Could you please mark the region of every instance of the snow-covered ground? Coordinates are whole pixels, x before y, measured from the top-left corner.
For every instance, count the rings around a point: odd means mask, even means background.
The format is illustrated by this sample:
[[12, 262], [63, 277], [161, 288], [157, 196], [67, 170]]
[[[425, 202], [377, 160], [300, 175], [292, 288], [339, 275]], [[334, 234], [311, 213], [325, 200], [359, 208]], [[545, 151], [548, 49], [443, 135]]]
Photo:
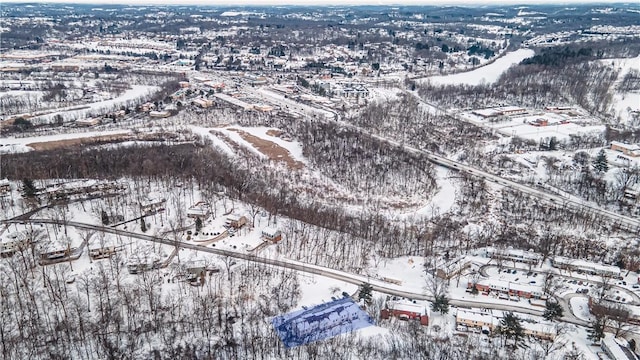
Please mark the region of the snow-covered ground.
[[212, 128], [206, 128], [195, 126], [191, 126], [190, 128], [194, 133], [199, 135], [206, 139], [206, 138], [210, 139], [213, 143], [213, 145], [217, 147], [229, 155], [235, 155], [234, 151], [227, 143], [211, 132]]
[[289, 153], [295, 160], [303, 163], [307, 163], [307, 159], [304, 157], [302, 148], [301, 144], [295, 141], [290, 141], [284, 140], [280, 137], [268, 134], [269, 131], [279, 131], [276, 129], [265, 127], [233, 127], [246, 132], [262, 139], [267, 140], [274, 143], [287, 150]]
[[489, 64], [470, 71], [461, 73], [431, 77], [420, 80], [430, 82], [436, 85], [470, 85], [491, 84], [497, 81], [501, 74], [507, 70], [511, 66], [520, 62], [525, 59], [534, 56], [534, 51], [530, 49], [518, 49], [518, 50], [508, 53]]
[[0, 138], [0, 153], [19, 153], [34, 150], [27, 145], [35, 143], [44, 143], [65, 140], [86, 138], [98, 136], [121, 135], [130, 134], [130, 130], [111, 130], [107, 131], [93, 131], [74, 133], [69, 133], [54, 135], [19, 137], [20, 138], [12, 137]]
[[371, 97], [376, 100], [383, 102], [393, 100], [398, 100], [398, 94], [402, 92], [402, 90], [395, 88], [386, 88], [372, 87], [368, 89]]
[[[612, 110], [615, 116], [619, 117], [623, 122], [627, 122], [629, 119], [631, 111], [640, 111], [640, 91], [621, 92], [615, 91], [613, 95], [613, 101]], [[640, 57], [634, 57], [636, 58], [614, 59], [601, 60], [601, 62], [606, 65], [610, 65], [619, 70], [618, 80], [616, 84], [620, 82], [630, 70], [640, 71]], [[617, 89], [611, 89], [612, 92]]]
[[450, 171], [443, 167], [439, 167], [436, 168], [436, 180], [438, 184], [438, 191], [428, 203], [413, 212], [397, 214], [391, 214], [392, 217], [396, 217], [400, 219], [411, 217], [418, 218], [422, 217], [427, 218], [431, 218], [445, 213], [451, 210], [455, 203], [457, 187], [452, 180]]
[[[483, 126], [489, 127], [506, 136], [517, 136], [526, 139], [538, 141], [542, 139], [554, 137], [558, 140], [569, 139], [571, 135], [590, 134], [601, 134], [605, 129], [605, 125], [598, 124], [596, 119], [580, 117], [581, 118], [561, 118], [556, 114], [544, 113], [526, 114], [503, 117], [498, 121], [481, 117], [471, 112], [463, 112], [458, 115], [465, 120]], [[543, 126], [535, 126], [530, 123], [542, 118], [549, 120], [549, 125]]]
[[160, 89], [158, 86], [137, 85], [132, 85], [132, 87], [119, 96], [113, 99], [93, 103], [82, 106], [73, 106], [57, 109], [45, 115], [37, 116], [30, 119], [34, 122], [51, 122], [55, 116], [59, 115], [63, 116], [66, 121], [73, 120], [82, 119], [87, 117], [100, 115], [110, 111], [117, 110], [118, 107], [123, 105], [128, 102], [137, 100], [141, 102]]
[[571, 309], [574, 315], [578, 318], [585, 321], [590, 321], [591, 319], [588, 304], [588, 297], [579, 296], [577, 297], [571, 297], [570, 302]]
[[231, 126], [222, 128], [212, 128], [208, 129], [197, 127], [192, 127], [193, 131], [201, 135], [209, 137], [214, 143], [214, 145], [218, 146], [226, 152], [230, 154], [235, 154], [232, 148], [219, 137], [214, 134], [218, 133], [222, 134], [235, 143], [250, 151], [261, 158], [266, 159], [269, 157], [265, 154], [244, 137], [237, 131], [241, 131], [275, 144], [285, 149], [294, 160], [306, 164], [307, 160], [303, 154], [302, 147], [297, 141], [288, 141], [268, 133], [269, 131], [277, 132], [280, 130], [266, 127], [251, 127]]

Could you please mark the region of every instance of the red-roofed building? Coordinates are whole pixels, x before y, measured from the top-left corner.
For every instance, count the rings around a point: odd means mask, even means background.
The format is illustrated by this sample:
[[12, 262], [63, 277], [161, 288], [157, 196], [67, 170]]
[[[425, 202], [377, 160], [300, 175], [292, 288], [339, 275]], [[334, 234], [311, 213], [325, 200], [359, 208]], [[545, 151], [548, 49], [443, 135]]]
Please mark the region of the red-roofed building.
[[385, 309], [381, 310], [381, 319], [387, 319], [391, 317], [395, 317], [404, 320], [419, 320], [422, 325], [427, 326], [429, 323], [429, 314], [428, 307], [424, 305], [411, 302], [407, 300], [401, 300], [397, 301], [388, 301]]

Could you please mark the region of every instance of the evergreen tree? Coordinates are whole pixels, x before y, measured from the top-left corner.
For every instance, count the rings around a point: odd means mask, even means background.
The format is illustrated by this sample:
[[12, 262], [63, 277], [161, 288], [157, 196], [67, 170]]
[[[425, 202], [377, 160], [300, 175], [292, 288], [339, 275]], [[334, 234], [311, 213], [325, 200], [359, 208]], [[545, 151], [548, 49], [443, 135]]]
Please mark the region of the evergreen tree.
[[551, 301], [547, 300], [546, 303], [546, 308], [544, 313], [543, 316], [545, 319], [550, 321], [560, 319], [563, 315], [563, 310], [562, 306], [558, 303], [554, 301]]
[[33, 182], [33, 180], [25, 178], [24, 178], [22, 182], [23, 182], [23, 190], [24, 196], [28, 198], [32, 198], [36, 196], [37, 190]]
[[609, 168], [608, 165], [606, 154], [604, 150], [605, 149], [601, 149], [594, 161], [593, 166], [595, 170], [601, 173], [603, 173], [607, 172]]
[[101, 216], [102, 224], [106, 226], [107, 224], [108, 226], [110, 222], [109, 219], [108, 214], [103, 210], [101, 212]]
[[518, 343], [524, 336], [524, 330], [522, 326], [519, 318], [511, 312], [509, 312], [504, 314], [504, 316], [501, 320], [497, 328], [498, 333], [502, 335], [505, 339], [509, 340], [513, 340], [514, 344], [514, 348]]
[[141, 225], [141, 230], [142, 232], [146, 232], [147, 230], [146, 222], [145, 222], [144, 218], [140, 218], [141, 222], [140, 227]]
[[604, 336], [605, 324], [605, 318], [600, 316], [598, 316], [595, 320], [591, 322], [590, 330], [589, 328], [588, 331], [588, 336], [587, 338], [591, 341], [595, 342], [599, 342]]
[[432, 304], [431, 305], [432, 310], [436, 312], [440, 312], [442, 314], [447, 314], [449, 311], [449, 302], [448, 298], [444, 295], [436, 295]]
[[471, 294], [474, 295], [478, 295], [479, 291], [477, 287], [476, 288], [476, 284], [473, 284], [473, 286], [471, 290]]
[[202, 228], [203, 224], [201, 218], [197, 217], [195, 223], [195, 228], [196, 232], [200, 232], [200, 231]]
[[358, 300], [363, 302], [364, 300], [365, 304], [370, 305], [372, 301], [372, 293], [373, 289], [370, 283], [364, 283], [360, 286], [358, 294]]

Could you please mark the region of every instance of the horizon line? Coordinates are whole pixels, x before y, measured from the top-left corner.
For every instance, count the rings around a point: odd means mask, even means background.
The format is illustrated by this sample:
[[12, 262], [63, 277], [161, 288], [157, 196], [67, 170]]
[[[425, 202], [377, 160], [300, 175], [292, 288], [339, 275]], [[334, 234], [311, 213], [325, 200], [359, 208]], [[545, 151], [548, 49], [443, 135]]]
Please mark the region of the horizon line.
[[65, 5], [90, 5], [103, 6], [107, 5], [136, 6], [195, 6], [228, 8], [243, 7], [337, 7], [380, 6], [384, 7], [407, 6], [462, 6], [466, 7], [507, 6], [563, 6], [590, 5], [594, 6], [603, 5], [613, 5], [640, 6], [640, 3], [616, 0], [564, 0], [560, 1], [548, 0], [475, 0], [385, 0], [349, 0], [345, 1], [335, 0], [326, 0], [313, 3], [303, 0], [286, 0], [282, 1], [272, 0], [238, 0], [232, 5], [227, 2], [220, 2], [208, 0], [135, 0], [131, 1], [123, 0], [46, 0], [42, 1], [4, 0], [4, 4]]

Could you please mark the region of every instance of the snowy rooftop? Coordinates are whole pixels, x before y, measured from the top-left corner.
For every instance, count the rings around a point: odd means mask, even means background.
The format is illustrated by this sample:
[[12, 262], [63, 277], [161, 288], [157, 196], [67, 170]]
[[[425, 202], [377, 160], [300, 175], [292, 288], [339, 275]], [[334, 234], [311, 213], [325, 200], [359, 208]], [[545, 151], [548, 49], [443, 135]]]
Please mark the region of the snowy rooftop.
[[187, 214], [189, 215], [204, 216], [208, 214], [210, 210], [210, 206], [208, 203], [200, 202], [192, 206], [187, 210]]
[[504, 107], [499, 107], [495, 109], [501, 112], [506, 112], [521, 111], [525, 111], [526, 109], [516, 106], [502, 106]]
[[7, 234], [3, 234], [0, 238], [0, 243], [8, 244], [9, 243], [14, 243], [18, 242], [23, 241], [26, 239], [26, 235], [24, 233], [20, 232], [12, 232]]
[[267, 227], [262, 230], [262, 234], [273, 237], [274, 236], [276, 236], [279, 232], [280, 231], [276, 228], [271, 227]]
[[632, 353], [630, 349], [626, 347], [626, 344], [620, 345], [619, 340], [610, 335], [606, 335], [601, 344], [603, 348], [607, 348], [616, 360], [636, 360], [639, 358], [634, 354]]
[[408, 300], [398, 300], [394, 301], [390, 301], [386, 303], [389, 309], [400, 311], [404, 311], [416, 313], [423, 315], [429, 315], [429, 306], [425, 303], [422, 302], [418, 303], [414, 303]]
[[541, 293], [543, 292], [541, 287], [536, 285], [525, 284], [509, 281], [494, 279], [485, 279], [478, 281], [478, 284], [515, 291], [529, 293]]
[[489, 324], [493, 323], [493, 317], [491, 312], [480, 310], [482, 309], [473, 309], [465, 310], [459, 308], [456, 313], [456, 320], [462, 320], [475, 321]]
[[620, 273], [620, 268], [614, 266], [597, 263], [584, 260], [576, 259], [569, 258], [561, 256], [554, 256], [554, 264], [560, 264], [569, 265], [577, 268], [590, 269], [594, 270], [615, 273]]
[[474, 110], [473, 113], [480, 116], [487, 117], [496, 116], [500, 114], [501, 112], [495, 109], [489, 108], [491, 109], [484, 109]]
[[532, 319], [525, 316], [527, 315], [518, 315], [521, 320], [521, 324], [524, 329], [534, 332], [556, 334], [557, 332], [556, 325], [553, 323], [548, 321], [537, 319]]
[[542, 256], [539, 254], [532, 251], [527, 251], [520, 249], [499, 249], [491, 247], [487, 247], [487, 253], [490, 257], [491, 254], [497, 254], [515, 257], [526, 259], [540, 259]]
[[623, 148], [624, 148], [630, 151], [635, 151], [640, 150], [640, 146], [639, 146], [636, 144], [628, 144], [616, 141], [611, 141], [611, 145], [613, 146], [617, 146]]

